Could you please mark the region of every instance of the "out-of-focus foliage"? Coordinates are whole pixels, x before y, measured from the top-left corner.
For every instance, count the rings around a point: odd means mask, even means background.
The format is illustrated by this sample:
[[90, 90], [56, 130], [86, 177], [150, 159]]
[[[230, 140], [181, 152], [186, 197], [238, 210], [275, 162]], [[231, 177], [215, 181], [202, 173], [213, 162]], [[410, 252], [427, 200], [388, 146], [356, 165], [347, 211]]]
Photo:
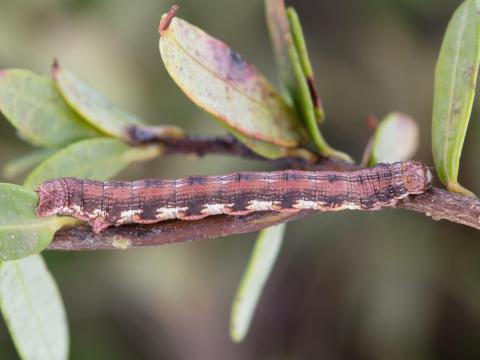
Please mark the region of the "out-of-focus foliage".
[[386, 163], [390, 163], [412, 159], [416, 152], [419, 146], [419, 129], [416, 121], [406, 114], [393, 112], [387, 115], [378, 126], [371, 141], [371, 152], [368, 164], [372, 166], [380, 162]]
[[107, 99], [90, 87], [81, 81], [70, 71], [61, 67], [59, 63], [55, 62], [52, 68], [52, 73], [54, 81], [60, 93], [65, 101], [87, 121], [93, 126], [100, 129], [107, 134], [123, 139], [127, 139], [127, 128], [132, 125], [137, 125], [142, 122], [134, 116], [129, 114], [118, 108], [107, 100]]
[[26, 178], [24, 185], [33, 189], [39, 186], [43, 182], [50, 179], [69, 176], [80, 178], [85, 178], [97, 180], [105, 180], [117, 174], [135, 161], [143, 161], [151, 159], [157, 156], [161, 153], [161, 149], [156, 145], [133, 148], [118, 140], [109, 138], [96, 138], [78, 142], [66, 147], [50, 157], [37, 166]]
[[286, 224], [281, 224], [276, 226], [260, 231], [245, 271], [233, 302], [230, 321], [230, 336], [235, 342], [239, 342], [243, 341], [248, 332], [259, 299], [272, 270], [274, 264], [282, 245]]
[[98, 135], [98, 133], [86, 123], [72, 110], [64, 103], [51, 80], [26, 70], [11, 69], [0, 71], [0, 110], [15, 127], [18, 131], [19, 135], [34, 145], [48, 147], [62, 146], [77, 140]]
[[46, 267], [43, 259], [37, 254], [18, 260], [0, 263], [0, 308], [8, 326], [13, 340], [22, 359], [57, 360], [67, 359], [69, 346], [68, 327], [64, 308], [59, 291], [54, 280]]

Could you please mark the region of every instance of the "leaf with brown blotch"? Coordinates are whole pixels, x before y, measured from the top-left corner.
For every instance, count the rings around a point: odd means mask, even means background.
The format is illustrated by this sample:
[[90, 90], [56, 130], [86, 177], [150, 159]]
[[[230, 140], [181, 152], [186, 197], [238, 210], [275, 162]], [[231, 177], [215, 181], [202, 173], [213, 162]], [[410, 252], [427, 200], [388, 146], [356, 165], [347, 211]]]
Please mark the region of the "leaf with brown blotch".
[[174, 17], [174, 9], [168, 14], [163, 17], [160, 27], [160, 52], [166, 69], [177, 84], [192, 101], [230, 127], [244, 135], [262, 141], [285, 147], [298, 147], [305, 139], [303, 128], [293, 111], [262, 75], [258, 72], [254, 66], [248, 63], [237, 53], [224, 43], [212, 37], [198, 28], [181, 19]]

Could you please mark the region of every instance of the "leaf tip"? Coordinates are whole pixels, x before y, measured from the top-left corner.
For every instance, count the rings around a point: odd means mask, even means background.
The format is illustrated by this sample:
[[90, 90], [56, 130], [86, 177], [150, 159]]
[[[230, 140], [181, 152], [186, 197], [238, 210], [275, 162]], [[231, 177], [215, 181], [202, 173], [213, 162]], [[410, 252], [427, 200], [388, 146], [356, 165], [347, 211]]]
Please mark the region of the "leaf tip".
[[160, 22], [159, 28], [158, 30], [161, 36], [165, 35], [164, 34], [168, 29], [172, 20], [175, 16], [179, 8], [179, 6], [177, 5], [173, 5], [165, 16], [163, 16]]
[[55, 77], [57, 77], [56, 76], [60, 70], [60, 65], [58, 59], [55, 57], [54, 56], [51, 68], [52, 76]]
[[366, 125], [368, 129], [375, 131], [379, 127], [380, 123], [379, 119], [374, 115], [373, 114], [369, 114], [366, 118]]
[[245, 337], [246, 333], [239, 330], [235, 328], [235, 325], [231, 325], [229, 333], [230, 333], [230, 337], [233, 342], [237, 344], [238, 344], [242, 343]]

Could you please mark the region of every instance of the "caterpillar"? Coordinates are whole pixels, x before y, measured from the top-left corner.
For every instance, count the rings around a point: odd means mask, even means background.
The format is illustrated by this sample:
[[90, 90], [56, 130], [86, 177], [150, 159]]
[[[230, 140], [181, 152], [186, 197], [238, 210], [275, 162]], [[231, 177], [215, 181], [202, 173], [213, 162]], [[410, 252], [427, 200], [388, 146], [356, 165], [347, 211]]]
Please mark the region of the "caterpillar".
[[256, 211], [281, 211], [294, 212], [305, 209], [312, 209], [322, 211], [336, 211], [345, 209], [374, 210], [393, 205], [399, 200], [408, 196], [425, 192], [430, 187], [431, 173], [421, 162], [406, 161], [389, 164], [379, 164], [372, 168], [348, 172], [326, 171], [305, 171], [291, 170], [267, 172], [242, 172], [219, 176], [195, 176], [174, 180], [151, 179], [132, 181], [109, 181], [103, 182], [70, 178], [58, 178], [44, 182], [37, 190], [39, 197], [37, 216], [65, 215], [89, 222], [94, 232], [98, 233], [108, 227], [131, 223], [149, 224], [170, 219], [197, 220], [212, 215], [224, 214], [241, 216]]

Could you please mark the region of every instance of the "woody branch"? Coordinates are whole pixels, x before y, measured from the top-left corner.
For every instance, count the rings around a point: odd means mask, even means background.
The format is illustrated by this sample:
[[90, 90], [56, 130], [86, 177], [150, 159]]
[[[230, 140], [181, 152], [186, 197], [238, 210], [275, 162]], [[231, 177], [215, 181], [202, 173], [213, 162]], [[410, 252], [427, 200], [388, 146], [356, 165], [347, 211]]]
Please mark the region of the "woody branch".
[[[223, 236], [257, 231], [278, 224], [300, 219], [319, 211], [305, 210], [296, 213], [281, 213], [272, 211], [252, 213], [244, 216], [231, 216], [225, 215], [211, 216], [201, 220], [193, 221], [182, 221], [178, 220], [161, 222], [149, 225], [127, 225], [109, 228], [98, 234], [92, 232], [89, 225], [82, 225], [63, 229], [56, 233], [53, 241], [49, 246], [49, 250], [63, 250], [67, 251], [78, 250], [121, 249], [132, 247], [154, 246], [208, 239]], [[434, 220], [444, 220], [465, 225], [480, 230], [480, 200], [448, 192], [442, 189], [433, 187], [425, 193], [399, 201], [394, 207], [426, 214]], [[165, 139], [161, 141], [165, 147], [164, 154], [195, 154], [201, 156], [209, 154], [218, 154], [231, 155], [260, 160], [267, 160], [255, 154], [232, 137], [186, 137], [182, 139]], [[349, 171], [359, 167], [345, 162], [322, 158], [314, 162], [310, 162], [304, 159], [294, 158], [289, 158], [279, 161], [273, 161], [278, 167], [299, 168], [307, 170], [344, 170]]]

